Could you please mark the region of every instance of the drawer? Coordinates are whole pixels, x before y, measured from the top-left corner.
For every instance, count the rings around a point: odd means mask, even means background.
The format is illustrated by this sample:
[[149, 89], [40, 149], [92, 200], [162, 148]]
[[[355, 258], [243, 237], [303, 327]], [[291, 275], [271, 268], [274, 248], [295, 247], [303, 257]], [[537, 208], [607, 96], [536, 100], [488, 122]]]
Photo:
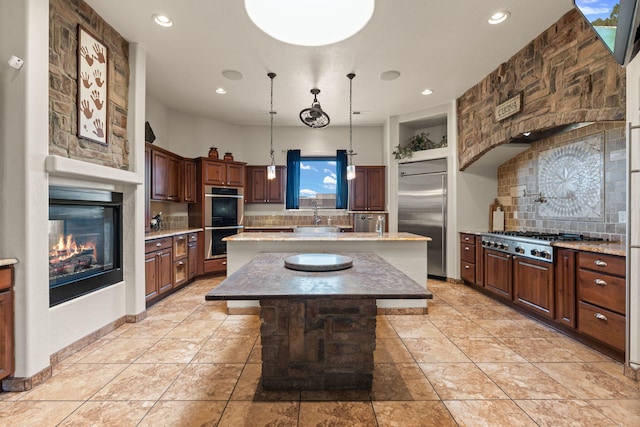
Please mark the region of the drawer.
[[604, 309], [599, 308], [583, 302], [578, 302], [578, 330], [583, 333], [600, 341], [620, 351], [624, 351], [625, 347], [625, 316], [620, 315]]
[[218, 259], [204, 260], [204, 272], [207, 273], [226, 272], [227, 262], [227, 258], [220, 258]]
[[464, 281], [475, 284], [476, 282], [476, 269], [475, 264], [462, 261], [461, 264], [461, 277]]
[[626, 296], [625, 279], [620, 277], [608, 275], [583, 269], [578, 269], [578, 299], [625, 315], [626, 305]]
[[188, 241], [191, 242], [197, 242], [198, 240], [198, 233], [196, 232], [192, 233], [189, 233], [188, 237]]
[[145, 253], [154, 252], [152, 251], [163, 249], [167, 249], [172, 248], [173, 240], [172, 242], [172, 237], [167, 237], [165, 238], [149, 240], [145, 242]]
[[5, 268], [0, 268], [0, 291], [4, 291], [9, 289], [12, 287], [13, 277], [12, 273], [13, 269], [12, 267], [3, 267]]
[[466, 243], [460, 243], [460, 256], [462, 261], [465, 261], [471, 263], [475, 263], [476, 256], [475, 249], [476, 251], [475, 245], [471, 245]]
[[582, 268], [596, 271], [600, 271], [605, 273], [624, 277], [626, 273], [625, 257], [588, 252], [581, 252], [578, 253], [578, 268]]
[[474, 234], [466, 233], [460, 233], [460, 242], [463, 243], [471, 244], [471, 245], [475, 244], [475, 236]]

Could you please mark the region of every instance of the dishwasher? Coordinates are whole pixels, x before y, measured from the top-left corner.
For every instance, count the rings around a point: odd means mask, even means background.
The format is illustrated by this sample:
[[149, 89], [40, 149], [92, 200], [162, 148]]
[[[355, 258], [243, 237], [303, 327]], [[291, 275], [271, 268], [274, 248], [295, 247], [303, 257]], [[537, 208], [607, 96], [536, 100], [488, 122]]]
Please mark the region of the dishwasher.
[[354, 232], [372, 232], [372, 233], [376, 231], [376, 223], [378, 215], [376, 214], [361, 214], [359, 213], [354, 215]]

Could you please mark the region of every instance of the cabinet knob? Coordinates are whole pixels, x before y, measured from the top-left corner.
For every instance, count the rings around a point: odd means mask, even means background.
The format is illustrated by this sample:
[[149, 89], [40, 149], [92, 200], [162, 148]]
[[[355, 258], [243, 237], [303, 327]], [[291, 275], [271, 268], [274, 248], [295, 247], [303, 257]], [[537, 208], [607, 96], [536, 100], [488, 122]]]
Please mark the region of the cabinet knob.
[[594, 263], [595, 265], [601, 267], [606, 267], [608, 265], [605, 261], [598, 259], [594, 261]]
[[160, 247], [163, 245], [160, 243], [156, 243], [156, 247]]
[[600, 313], [596, 313], [595, 312], [594, 317], [600, 320], [606, 321], [608, 320], [606, 316]]
[[607, 284], [607, 282], [601, 279], [598, 278], [594, 280], [594, 282], [595, 284], [601, 286], [606, 286]]
[[183, 260], [182, 262], [181, 260], [179, 263], [180, 266], [183, 266], [184, 264]]
[[466, 270], [470, 269], [470, 266], [469, 265], [465, 265], [465, 269], [468, 269]]
[[227, 263], [228, 262], [224, 261], [223, 260], [222, 265], [227, 265]]
[[467, 237], [466, 236], [464, 240], [467, 241], [471, 240]]
[[464, 248], [465, 251], [469, 251], [470, 250], [468, 246]]

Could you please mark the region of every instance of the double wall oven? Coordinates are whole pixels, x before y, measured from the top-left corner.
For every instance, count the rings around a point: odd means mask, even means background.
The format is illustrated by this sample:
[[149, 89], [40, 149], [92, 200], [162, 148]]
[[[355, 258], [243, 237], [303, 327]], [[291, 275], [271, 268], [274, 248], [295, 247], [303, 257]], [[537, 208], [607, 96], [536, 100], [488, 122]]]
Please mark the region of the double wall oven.
[[226, 242], [222, 240], [229, 236], [239, 233], [243, 227], [243, 198], [242, 189], [211, 186], [205, 186], [204, 214], [205, 213], [204, 224], [205, 260], [214, 259], [226, 256]]

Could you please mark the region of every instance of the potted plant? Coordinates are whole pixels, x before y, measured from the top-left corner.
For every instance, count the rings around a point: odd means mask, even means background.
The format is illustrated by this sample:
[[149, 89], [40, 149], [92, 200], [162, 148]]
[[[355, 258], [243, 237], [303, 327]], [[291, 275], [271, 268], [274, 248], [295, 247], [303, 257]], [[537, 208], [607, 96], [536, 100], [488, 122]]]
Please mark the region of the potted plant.
[[446, 135], [442, 137], [441, 142], [434, 142], [428, 137], [429, 133], [422, 132], [411, 137], [406, 145], [402, 146], [399, 144], [392, 153], [397, 160], [406, 158], [410, 158], [413, 156], [413, 152], [436, 148], [447, 147], [447, 140]]

